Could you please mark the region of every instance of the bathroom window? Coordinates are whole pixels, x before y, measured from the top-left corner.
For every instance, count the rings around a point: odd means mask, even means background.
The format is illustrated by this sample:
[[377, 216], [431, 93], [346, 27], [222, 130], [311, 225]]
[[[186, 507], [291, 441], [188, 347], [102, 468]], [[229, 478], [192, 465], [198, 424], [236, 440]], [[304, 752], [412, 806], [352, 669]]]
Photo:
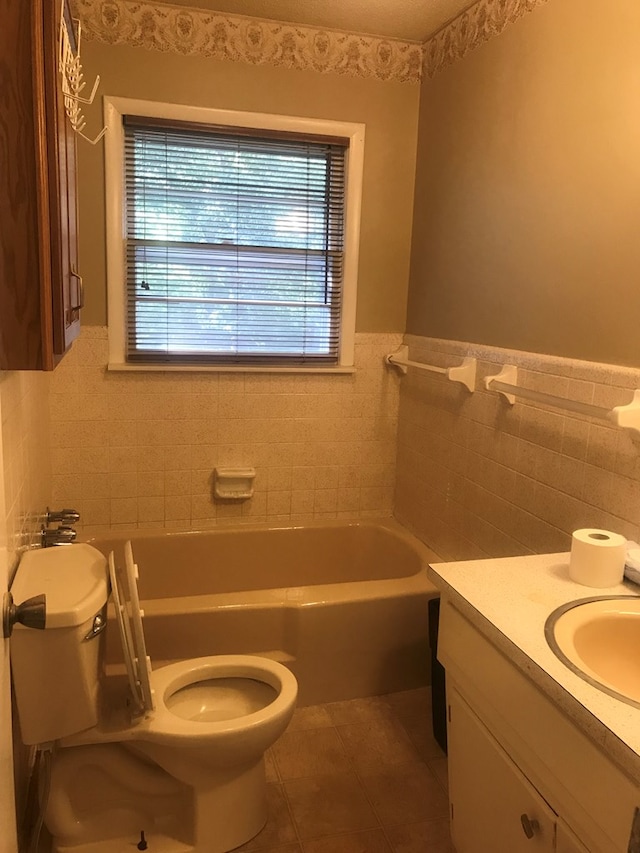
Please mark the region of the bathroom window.
[[[108, 233], [110, 280], [109, 336], [117, 346], [111, 346], [111, 362], [143, 366], [199, 366], [276, 369], [334, 369], [353, 365], [353, 353], [359, 198], [361, 181], [363, 126], [179, 107], [160, 110], [161, 105], [111, 99], [107, 107], [107, 126], [116, 128], [107, 149], [107, 187], [112, 187], [114, 146], [120, 149], [119, 235]], [[112, 232], [115, 215], [108, 216]]]

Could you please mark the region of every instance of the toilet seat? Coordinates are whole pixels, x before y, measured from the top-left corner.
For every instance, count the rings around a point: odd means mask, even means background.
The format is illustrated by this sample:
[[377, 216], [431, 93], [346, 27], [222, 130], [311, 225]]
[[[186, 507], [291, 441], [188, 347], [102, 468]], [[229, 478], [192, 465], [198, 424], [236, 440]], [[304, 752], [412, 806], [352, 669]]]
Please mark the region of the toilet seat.
[[126, 588], [116, 568], [114, 552], [110, 552], [108, 562], [111, 588], [127, 674], [134, 710], [138, 713], [152, 712], [155, 706], [153, 692], [151, 685], [151, 661], [147, 654], [142, 622], [143, 612], [140, 605], [137, 583], [139, 577], [138, 568], [133, 556], [131, 541], [126, 541], [125, 547]]
[[[109, 556], [109, 572], [130, 690], [130, 700], [137, 718], [124, 732], [120, 729], [119, 736], [194, 746], [221, 736], [232, 736], [257, 727], [277, 727], [285, 716], [289, 715], [297, 693], [297, 682], [293, 674], [281, 664], [268, 658], [246, 655], [217, 655], [181, 661], [153, 670], [146, 649], [137, 584], [139, 576], [130, 541], [126, 541], [125, 549], [126, 584], [117, 570], [113, 551]], [[219, 682], [230, 679], [246, 682], [253, 694], [256, 683], [264, 686], [266, 690], [258, 689], [265, 701], [256, 705], [256, 701], [238, 702], [238, 714], [229, 713], [217, 720], [215, 713], [208, 713], [209, 719], [190, 717], [172, 710], [177, 694], [194, 687], [212, 710], [215, 705]], [[108, 740], [113, 739], [116, 732], [109, 725]], [[249, 705], [249, 712], [242, 709], [242, 704]], [[272, 688], [273, 696], [269, 696], [268, 688]]]

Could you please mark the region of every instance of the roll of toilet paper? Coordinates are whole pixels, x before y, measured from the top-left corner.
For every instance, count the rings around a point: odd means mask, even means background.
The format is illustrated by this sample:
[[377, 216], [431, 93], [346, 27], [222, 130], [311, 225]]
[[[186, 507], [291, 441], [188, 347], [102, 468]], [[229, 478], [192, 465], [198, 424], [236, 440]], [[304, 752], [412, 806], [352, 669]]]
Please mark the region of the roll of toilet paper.
[[596, 529], [580, 529], [573, 532], [569, 569], [569, 575], [571, 579], [581, 584], [591, 587], [600, 588], [613, 586], [621, 582], [623, 577], [626, 553], [626, 540], [623, 536], [609, 531]]

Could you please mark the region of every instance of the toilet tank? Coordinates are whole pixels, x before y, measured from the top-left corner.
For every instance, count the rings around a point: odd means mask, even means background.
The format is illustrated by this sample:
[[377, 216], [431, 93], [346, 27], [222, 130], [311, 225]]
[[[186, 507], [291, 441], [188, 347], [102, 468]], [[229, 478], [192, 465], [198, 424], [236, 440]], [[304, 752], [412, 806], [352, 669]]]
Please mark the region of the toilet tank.
[[22, 557], [11, 590], [16, 605], [43, 592], [46, 597], [46, 621], [44, 630], [37, 630], [15, 625], [10, 641], [10, 647], [13, 681], [22, 739], [25, 744], [39, 744], [59, 739], [95, 726], [98, 718], [99, 680], [102, 664], [103, 633], [94, 633], [96, 616], [106, 617], [106, 605], [109, 592], [107, 563], [105, 557], [90, 545], [82, 543], [27, 551]]

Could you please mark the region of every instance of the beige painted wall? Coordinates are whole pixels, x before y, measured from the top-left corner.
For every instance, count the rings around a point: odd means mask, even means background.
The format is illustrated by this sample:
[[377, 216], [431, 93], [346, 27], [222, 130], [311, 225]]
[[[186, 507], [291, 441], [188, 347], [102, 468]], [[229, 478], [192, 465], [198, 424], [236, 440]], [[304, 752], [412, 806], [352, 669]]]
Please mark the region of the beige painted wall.
[[[418, 115], [419, 87], [415, 85], [228, 62], [149, 51], [143, 49], [86, 42], [83, 48], [83, 63], [88, 81], [97, 72], [101, 77], [100, 93], [232, 109], [362, 122], [366, 124], [365, 164], [357, 318], [358, 332], [404, 332], [407, 297]], [[79, 159], [81, 242], [81, 267], [86, 285], [86, 306], [82, 321], [89, 325], [106, 323], [106, 295], [104, 229], [104, 187], [102, 146], [81, 145]], [[94, 112], [91, 117], [94, 124], [100, 119]]]
[[422, 86], [416, 202], [407, 331], [414, 334], [627, 365], [640, 365], [640, 343], [632, 318], [640, 317], [640, 92], [640, 4], [634, 0], [551, 0]]

